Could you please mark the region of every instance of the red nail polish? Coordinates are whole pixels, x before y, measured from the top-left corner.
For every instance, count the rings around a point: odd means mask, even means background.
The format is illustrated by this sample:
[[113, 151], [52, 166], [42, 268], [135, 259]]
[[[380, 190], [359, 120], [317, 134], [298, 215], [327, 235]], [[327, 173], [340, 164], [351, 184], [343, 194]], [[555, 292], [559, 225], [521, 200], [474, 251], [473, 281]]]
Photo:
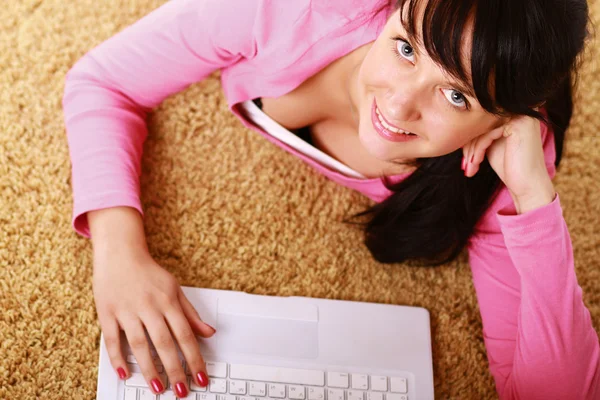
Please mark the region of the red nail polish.
[[175, 385], [175, 389], [178, 397], [186, 397], [188, 393], [187, 394], [187, 390], [184, 384], [185, 383], [179, 382]]
[[216, 332], [216, 329], [210, 325], [206, 323], [204, 324], [206, 325], [214, 331], [212, 332]]
[[208, 386], [209, 382], [207, 375], [203, 372], [202, 371], [198, 373], [196, 377], [197, 377], [198, 382], [199, 382], [201, 387], [205, 387]]
[[164, 389], [162, 384], [161, 381], [156, 378], [153, 378], [151, 382], [152, 389], [157, 393], [159, 393], [163, 391]]
[[120, 366], [117, 370], [118, 375], [120, 379], [124, 380], [126, 378], [126, 374], [125, 370], [121, 367]]

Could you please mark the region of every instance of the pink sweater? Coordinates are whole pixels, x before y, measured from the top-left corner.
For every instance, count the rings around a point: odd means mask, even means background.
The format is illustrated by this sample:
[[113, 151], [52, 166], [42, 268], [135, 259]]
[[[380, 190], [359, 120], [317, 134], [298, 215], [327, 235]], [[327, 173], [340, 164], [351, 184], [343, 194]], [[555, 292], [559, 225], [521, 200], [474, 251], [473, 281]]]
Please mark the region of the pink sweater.
[[[388, 16], [384, 11], [370, 20], [366, 13], [376, 8], [380, 0], [297, 0], [286, 2], [262, 0], [172, 0], [92, 50], [79, 60], [67, 74], [63, 105], [71, 159], [74, 198], [73, 227], [80, 234], [89, 238], [86, 211], [118, 206], [131, 206], [143, 214], [140, 200], [139, 179], [143, 144], [147, 135], [146, 115], [168, 96], [179, 92], [217, 70], [221, 69], [222, 85], [230, 108], [244, 124], [300, 158], [334, 181], [380, 201], [390, 194], [378, 179], [351, 178], [330, 169], [303, 155], [246, 121], [235, 104], [257, 97], [277, 97], [289, 92], [332, 61], [377, 38]], [[600, 399], [599, 342], [577, 281], [570, 238], [558, 196], [549, 204], [518, 216], [508, 190], [504, 188], [493, 204], [479, 222], [468, 246], [473, 277], [483, 322], [483, 333], [491, 370], [501, 399]], [[553, 134], [543, 125], [542, 133], [548, 173], [553, 178], [555, 154]], [[393, 180], [401, 180], [407, 176], [397, 175]]]

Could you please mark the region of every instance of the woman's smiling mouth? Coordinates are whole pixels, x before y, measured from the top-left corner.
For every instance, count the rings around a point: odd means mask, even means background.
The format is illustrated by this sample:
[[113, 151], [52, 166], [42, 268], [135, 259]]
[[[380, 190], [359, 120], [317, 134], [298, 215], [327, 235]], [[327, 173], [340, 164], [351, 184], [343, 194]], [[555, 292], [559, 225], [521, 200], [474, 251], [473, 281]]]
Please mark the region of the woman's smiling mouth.
[[375, 98], [373, 99], [372, 110], [372, 122], [375, 129], [379, 134], [383, 138], [390, 141], [397, 142], [403, 142], [416, 139], [419, 137], [416, 134], [406, 131], [391, 124], [387, 121], [382, 113], [377, 106]]

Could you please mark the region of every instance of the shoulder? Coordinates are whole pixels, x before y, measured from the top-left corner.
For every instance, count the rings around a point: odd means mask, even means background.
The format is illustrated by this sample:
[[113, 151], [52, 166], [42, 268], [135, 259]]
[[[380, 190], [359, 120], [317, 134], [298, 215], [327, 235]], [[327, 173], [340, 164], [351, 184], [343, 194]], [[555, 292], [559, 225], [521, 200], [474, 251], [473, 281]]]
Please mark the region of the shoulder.
[[[306, 36], [310, 37], [308, 30], [318, 28], [334, 28], [343, 24], [362, 20], [366, 21], [379, 15], [381, 11], [388, 10], [393, 0], [296, 0], [292, 1], [270, 0], [228, 0], [234, 3], [242, 4], [247, 8], [253, 8], [262, 28], [269, 30], [281, 29], [285, 30], [300, 25], [305, 29]], [[228, 4], [228, 2], [221, 0], [208, 0], [220, 4]], [[232, 12], [230, 6], [225, 8]], [[382, 15], [388, 15], [383, 11]]]
[[387, 10], [392, 8], [393, 0], [311, 0], [311, 11], [324, 14], [331, 14], [346, 18], [348, 20], [354, 20], [360, 18], [373, 16], [381, 11]]

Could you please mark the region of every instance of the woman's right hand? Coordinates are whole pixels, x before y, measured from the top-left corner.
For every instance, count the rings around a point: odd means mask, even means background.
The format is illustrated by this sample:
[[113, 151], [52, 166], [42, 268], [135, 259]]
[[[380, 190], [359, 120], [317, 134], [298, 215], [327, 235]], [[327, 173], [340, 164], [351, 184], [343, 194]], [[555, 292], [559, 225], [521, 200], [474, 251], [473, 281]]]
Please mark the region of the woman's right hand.
[[175, 277], [154, 261], [147, 250], [141, 248], [137, 249], [124, 245], [103, 246], [101, 250], [94, 250], [93, 290], [97, 312], [112, 366], [122, 379], [130, 376], [125, 358], [121, 350], [120, 329], [124, 330], [129, 344], [145, 379], [154, 393], [162, 393], [165, 387], [153, 361], [150, 345], [144, 330], [145, 328], [158, 354], [173, 389], [179, 397], [185, 397], [189, 391], [185, 372], [180, 361], [175, 343], [179, 346], [195, 383], [203, 387], [208, 385], [208, 378], [206, 368], [195, 334], [207, 338], [215, 333], [214, 328], [203, 322], [193, 306], [185, 296]]

